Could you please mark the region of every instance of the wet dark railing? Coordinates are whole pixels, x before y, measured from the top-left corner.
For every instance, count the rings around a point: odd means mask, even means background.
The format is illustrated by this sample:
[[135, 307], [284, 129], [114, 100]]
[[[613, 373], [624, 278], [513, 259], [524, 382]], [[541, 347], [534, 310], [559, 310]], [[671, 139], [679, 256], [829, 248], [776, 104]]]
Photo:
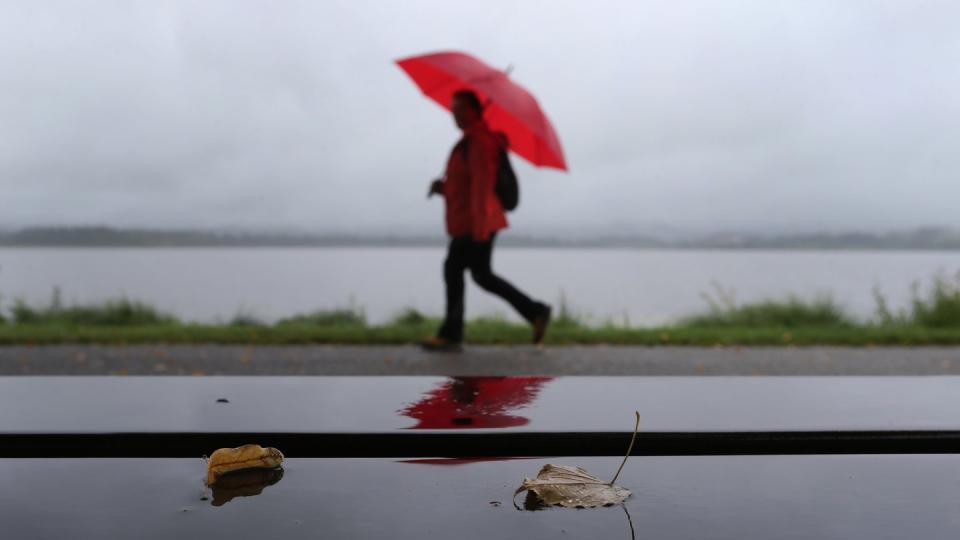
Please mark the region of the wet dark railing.
[[[449, 458], [579, 456], [617, 456], [625, 453], [631, 434], [624, 432], [480, 433], [458, 432], [380, 433], [281, 433], [265, 432], [245, 433], [228, 432], [224, 433], [63, 433], [59, 434], [9, 433], [0, 435], [0, 458], [118, 458], [122, 457], [179, 458], [207, 455], [217, 448], [242, 446], [251, 442], [281, 448], [287, 456], [308, 458], [385, 457], [445, 457]], [[662, 456], [709, 455], [887, 454], [921, 454], [960, 453], [960, 431], [848, 431], [844, 432], [807, 432], [645, 433], [638, 436], [633, 455]]]

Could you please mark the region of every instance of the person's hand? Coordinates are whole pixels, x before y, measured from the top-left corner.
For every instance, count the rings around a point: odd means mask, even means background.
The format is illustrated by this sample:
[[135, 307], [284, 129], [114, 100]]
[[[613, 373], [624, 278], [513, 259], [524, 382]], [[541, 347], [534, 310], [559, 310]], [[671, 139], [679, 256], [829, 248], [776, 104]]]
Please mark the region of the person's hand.
[[435, 194], [439, 195], [443, 195], [443, 179], [437, 179], [432, 182], [429, 189], [427, 197], [428, 199]]

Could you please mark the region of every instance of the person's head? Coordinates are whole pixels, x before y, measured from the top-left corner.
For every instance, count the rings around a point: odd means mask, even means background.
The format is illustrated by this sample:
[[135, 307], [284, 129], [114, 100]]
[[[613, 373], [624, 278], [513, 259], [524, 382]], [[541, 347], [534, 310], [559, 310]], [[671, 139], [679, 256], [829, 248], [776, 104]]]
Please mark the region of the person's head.
[[455, 93], [452, 100], [451, 109], [457, 126], [461, 129], [467, 129], [481, 119], [483, 114], [483, 107], [477, 95], [473, 92], [469, 90], [462, 90]]

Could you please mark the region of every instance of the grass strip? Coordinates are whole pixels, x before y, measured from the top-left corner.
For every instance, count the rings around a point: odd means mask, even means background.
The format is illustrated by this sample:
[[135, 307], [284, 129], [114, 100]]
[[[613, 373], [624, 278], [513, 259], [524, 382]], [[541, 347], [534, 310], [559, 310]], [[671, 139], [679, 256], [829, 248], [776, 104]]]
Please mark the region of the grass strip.
[[[87, 343], [110, 344], [165, 343], [270, 344], [345, 344], [368, 345], [408, 344], [419, 342], [436, 328], [432, 325], [338, 326], [321, 327], [288, 325], [267, 327], [249, 327], [202, 325], [96, 326], [35, 325], [22, 324], [18, 325], [0, 325], [0, 344], [29, 344]], [[875, 346], [960, 345], [960, 328], [935, 328], [912, 326], [878, 326], [821, 327], [679, 327], [645, 328], [601, 327], [596, 328], [559, 326], [550, 330], [547, 339], [548, 345], [595, 345], [778, 346], [830, 345]], [[490, 324], [467, 324], [466, 341], [473, 344], [519, 345], [529, 343], [531, 332], [529, 326], [504, 322], [495, 326]]]

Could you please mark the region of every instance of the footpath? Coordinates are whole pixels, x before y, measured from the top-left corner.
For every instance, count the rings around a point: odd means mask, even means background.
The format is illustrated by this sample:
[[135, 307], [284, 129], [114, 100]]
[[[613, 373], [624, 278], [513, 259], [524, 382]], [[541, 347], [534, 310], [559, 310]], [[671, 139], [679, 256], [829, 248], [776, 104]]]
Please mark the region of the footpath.
[[654, 376], [752, 376], [919, 375], [960, 375], [960, 347], [735, 347], [713, 348], [682, 347], [572, 346], [538, 348], [530, 346], [470, 346], [462, 353], [427, 353], [414, 346], [246, 346], [209, 344], [205, 345], [86, 345], [0, 346], [0, 375], [407, 375], [482, 376], [531, 375], [562, 376], [595, 375]]

